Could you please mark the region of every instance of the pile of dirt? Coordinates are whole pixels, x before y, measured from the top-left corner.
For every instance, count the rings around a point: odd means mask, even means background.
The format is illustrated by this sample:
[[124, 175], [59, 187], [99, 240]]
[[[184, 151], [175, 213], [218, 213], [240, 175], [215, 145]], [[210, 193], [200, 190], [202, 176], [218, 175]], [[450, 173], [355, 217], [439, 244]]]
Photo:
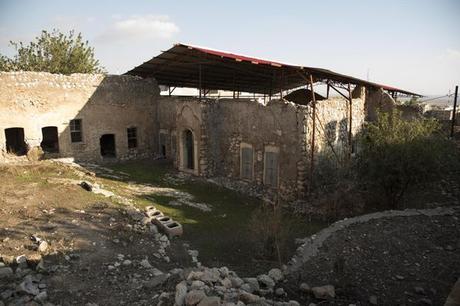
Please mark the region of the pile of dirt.
[[[289, 276], [289, 280], [284, 289], [306, 305], [321, 301], [321, 305], [443, 305], [453, 285], [460, 276], [460, 210], [456, 209], [454, 215], [436, 216], [420, 216], [386, 218], [371, 220], [365, 223], [355, 224], [336, 232], [325, 241], [319, 250], [318, 254], [306, 262], [294, 273]], [[314, 298], [308, 290], [299, 290], [302, 283], [312, 286], [331, 285], [335, 287], [335, 298], [322, 301]]]

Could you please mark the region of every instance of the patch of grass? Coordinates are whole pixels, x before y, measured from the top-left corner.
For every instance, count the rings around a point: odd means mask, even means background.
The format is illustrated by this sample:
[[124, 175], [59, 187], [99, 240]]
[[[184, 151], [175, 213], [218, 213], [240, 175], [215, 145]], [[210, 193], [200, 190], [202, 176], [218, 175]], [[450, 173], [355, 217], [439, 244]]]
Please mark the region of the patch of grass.
[[[130, 174], [129, 180], [141, 183], [173, 188], [193, 195], [195, 202], [205, 203], [212, 208], [212, 212], [205, 212], [193, 207], [184, 205], [180, 206], [173, 206], [168, 203], [175, 198], [171, 196], [152, 194], [143, 195], [136, 198], [136, 204], [140, 207], [154, 205], [164, 213], [181, 223], [184, 228], [184, 235], [179, 239], [190, 244], [192, 248], [198, 249], [200, 253], [199, 259], [207, 266], [213, 266], [226, 265], [238, 272], [242, 272], [246, 275], [266, 271], [268, 267], [278, 265], [278, 261], [269, 262], [257, 259], [256, 249], [248, 234], [251, 227], [251, 218], [256, 209], [263, 204], [259, 199], [246, 196], [219, 186], [199, 180], [191, 180], [175, 185], [162, 179], [169, 171], [173, 171], [171, 166], [163, 162], [141, 161], [143, 162], [131, 162], [113, 165], [112, 169]], [[324, 227], [326, 223], [311, 222], [289, 214], [285, 218], [289, 218], [291, 227], [291, 236], [288, 244], [293, 253], [295, 249], [294, 238], [303, 238]]]
[[154, 184], [160, 186], [164, 186], [164, 182], [162, 179], [166, 173], [168, 173], [172, 168], [170, 164], [164, 161], [158, 161], [152, 164], [152, 161], [145, 160], [143, 161], [129, 161], [129, 162], [113, 164], [108, 167], [116, 171], [120, 171], [126, 173], [130, 175], [130, 179], [138, 183], [143, 183]]

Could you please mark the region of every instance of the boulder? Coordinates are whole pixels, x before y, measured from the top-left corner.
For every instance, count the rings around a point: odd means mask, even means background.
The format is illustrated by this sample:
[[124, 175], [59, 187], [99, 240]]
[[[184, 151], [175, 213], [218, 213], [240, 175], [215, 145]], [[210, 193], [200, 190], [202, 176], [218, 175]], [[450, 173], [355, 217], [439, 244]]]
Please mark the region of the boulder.
[[221, 300], [219, 297], [215, 296], [209, 296], [211, 297], [206, 297], [202, 299], [198, 305], [199, 306], [221, 306]]
[[38, 251], [42, 253], [43, 253], [47, 250], [49, 246], [47, 242], [43, 240], [39, 243], [38, 247]]
[[284, 278], [283, 272], [279, 269], [277, 268], [273, 268], [268, 272], [268, 276], [274, 280], [276, 282], [278, 282]]
[[185, 304], [188, 306], [196, 305], [207, 296], [206, 295], [203, 290], [192, 290], [186, 294], [185, 300]]
[[275, 284], [274, 280], [269, 276], [265, 274], [264, 274], [257, 276], [257, 279], [263, 289], [264, 288], [270, 289], [274, 288]]
[[231, 281], [233, 287], [236, 288], [240, 288], [244, 283], [244, 282], [241, 278], [237, 277], [230, 277], [230, 281]]
[[311, 290], [310, 286], [306, 283], [301, 283], [299, 287], [300, 291], [304, 293], [309, 293]]
[[260, 289], [259, 283], [257, 279], [255, 278], [244, 278], [245, 282], [250, 286], [250, 291], [249, 291], [245, 289], [243, 287], [245, 284], [242, 286], [242, 289], [244, 289], [244, 290], [252, 293], [253, 292], [258, 292]]
[[245, 303], [246, 304], [250, 304], [257, 303], [259, 302], [261, 298], [257, 295], [247, 292], [241, 292], [239, 296], [239, 300]]
[[175, 298], [175, 305], [179, 306], [183, 306], [185, 302], [185, 298], [187, 293], [187, 284], [184, 280], [176, 285]]
[[327, 285], [323, 286], [315, 287], [311, 288], [311, 291], [315, 297], [315, 298], [320, 299], [328, 299], [335, 298], [335, 290], [334, 286], [330, 285]]
[[0, 279], [5, 278], [11, 277], [13, 274], [13, 270], [9, 267], [4, 267], [0, 268]]
[[192, 281], [191, 286], [192, 291], [194, 289], [200, 289], [205, 286], [205, 283], [199, 280], [196, 280]]

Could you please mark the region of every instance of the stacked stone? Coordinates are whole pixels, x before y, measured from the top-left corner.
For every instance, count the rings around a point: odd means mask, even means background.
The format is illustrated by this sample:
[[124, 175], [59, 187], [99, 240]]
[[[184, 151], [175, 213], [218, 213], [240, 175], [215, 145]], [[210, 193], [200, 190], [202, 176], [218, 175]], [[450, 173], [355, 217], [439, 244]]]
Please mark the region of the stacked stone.
[[284, 279], [283, 272], [279, 269], [271, 269], [268, 274], [259, 275], [257, 278], [240, 278], [232, 271], [225, 267], [217, 268], [206, 268], [204, 267], [198, 270], [192, 271], [181, 281], [176, 285], [175, 296], [175, 305], [180, 306], [191, 306], [195, 305], [202, 306], [217, 306], [224, 305], [229, 306], [262, 305], [295, 306], [300, 304], [292, 300], [287, 302], [281, 301], [273, 301], [266, 297], [273, 294], [280, 298], [286, 299], [286, 294], [282, 288], [277, 288], [276, 284]]

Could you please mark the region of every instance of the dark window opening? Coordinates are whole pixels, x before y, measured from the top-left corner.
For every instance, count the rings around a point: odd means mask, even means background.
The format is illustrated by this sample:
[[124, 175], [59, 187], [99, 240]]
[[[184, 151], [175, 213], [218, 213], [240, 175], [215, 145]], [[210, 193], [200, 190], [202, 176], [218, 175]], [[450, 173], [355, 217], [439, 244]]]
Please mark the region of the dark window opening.
[[106, 157], [116, 157], [115, 140], [115, 135], [113, 134], [105, 134], [101, 136], [100, 141], [100, 150], [101, 156]]
[[128, 148], [137, 148], [137, 128], [133, 127], [132, 128], [128, 128], [127, 130]]
[[194, 143], [193, 134], [190, 130], [186, 130], [185, 132], [184, 130], [184, 164], [187, 169], [189, 169], [193, 170], [194, 168]]
[[58, 131], [57, 127], [53, 126], [48, 126], [50, 127], [46, 127], [42, 128], [42, 141], [40, 145], [44, 152], [49, 153], [58, 153], [59, 151]]
[[253, 149], [250, 147], [243, 147], [241, 150], [241, 178], [246, 179], [252, 179], [253, 177]]
[[278, 185], [278, 153], [274, 152], [270, 152], [269, 151], [265, 152], [265, 184], [276, 188]]
[[20, 155], [25, 155], [27, 152], [27, 145], [24, 140], [24, 129], [22, 128], [7, 128], [6, 130], [5, 128], [6, 148], [8, 153], [11, 153], [19, 156]]
[[72, 143], [77, 142], [81, 142], [82, 140], [82, 120], [80, 119], [73, 119], [75, 120], [71, 120], [69, 125], [70, 129], [71, 137], [71, 141]]

